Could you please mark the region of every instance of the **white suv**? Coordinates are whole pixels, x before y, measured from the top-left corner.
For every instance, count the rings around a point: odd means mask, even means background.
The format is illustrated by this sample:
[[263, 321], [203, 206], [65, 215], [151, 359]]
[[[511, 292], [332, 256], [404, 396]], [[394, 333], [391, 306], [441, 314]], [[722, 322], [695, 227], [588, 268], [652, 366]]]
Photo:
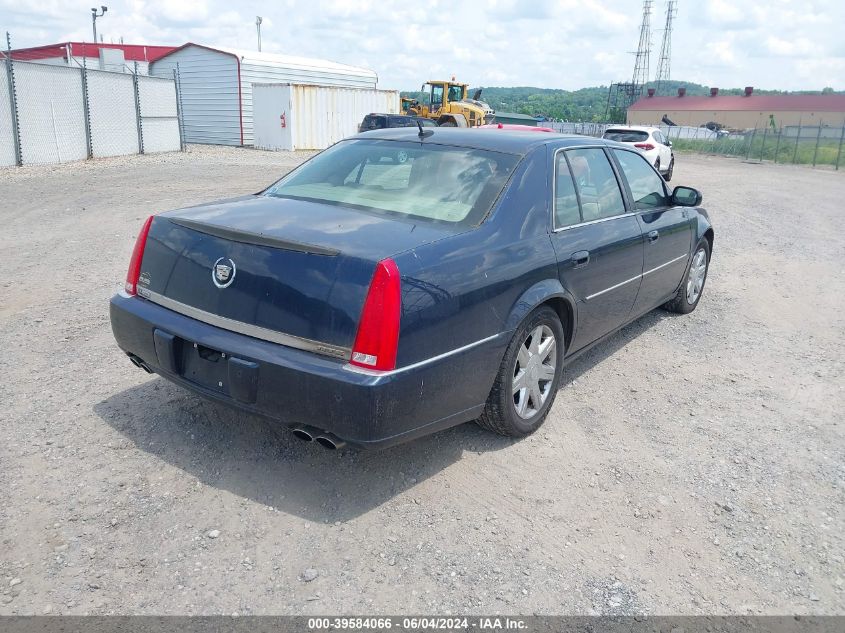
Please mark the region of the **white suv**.
[[667, 182], [672, 179], [674, 164], [674, 157], [671, 147], [671, 143], [658, 127], [618, 125], [607, 128], [602, 138], [618, 142], [635, 147], [645, 155]]

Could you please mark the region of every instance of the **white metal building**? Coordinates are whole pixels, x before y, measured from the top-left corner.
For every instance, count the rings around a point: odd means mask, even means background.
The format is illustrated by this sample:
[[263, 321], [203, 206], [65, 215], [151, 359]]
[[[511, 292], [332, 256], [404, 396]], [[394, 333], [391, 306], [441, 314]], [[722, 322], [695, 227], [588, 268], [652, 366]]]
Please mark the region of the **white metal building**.
[[304, 150], [323, 149], [347, 137], [355, 134], [364, 116], [372, 112], [399, 114], [400, 99], [398, 91], [323, 86], [256, 83], [253, 85], [254, 107], [254, 145], [257, 149], [278, 150]]
[[231, 145], [254, 145], [252, 83], [286, 83], [375, 89], [378, 77], [374, 71], [324, 60], [222, 48], [214, 48], [188, 43], [150, 64], [150, 75], [170, 77], [178, 63], [184, 135], [186, 142]]

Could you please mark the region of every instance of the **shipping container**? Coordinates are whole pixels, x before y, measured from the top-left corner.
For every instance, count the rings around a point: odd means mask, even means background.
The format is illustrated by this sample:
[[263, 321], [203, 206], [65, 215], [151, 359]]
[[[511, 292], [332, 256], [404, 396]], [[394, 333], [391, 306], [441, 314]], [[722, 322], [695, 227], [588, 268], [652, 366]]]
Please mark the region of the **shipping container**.
[[270, 150], [307, 150], [322, 149], [358, 132], [358, 126], [366, 114], [374, 112], [387, 113], [399, 113], [399, 91], [328, 87], [309, 85], [277, 84], [255, 84], [253, 86], [255, 148]]
[[150, 75], [172, 78], [174, 69], [179, 70], [184, 135], [186, 142], [231, 145], [253, 145], [253, 84], [273, 82], [354, 88], [375, 89], [378, 77], [374, 71], [324, 60], [223, 48], [214, 48], [188, 43], [150, 63]]

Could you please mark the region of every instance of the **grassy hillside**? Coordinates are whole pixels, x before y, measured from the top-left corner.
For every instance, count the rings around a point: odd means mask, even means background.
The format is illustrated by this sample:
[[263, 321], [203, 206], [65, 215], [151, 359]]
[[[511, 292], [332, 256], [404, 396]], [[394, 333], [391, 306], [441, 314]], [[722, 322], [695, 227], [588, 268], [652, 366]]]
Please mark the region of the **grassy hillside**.
[[[554, 120], [600, 122], [605, 121], [608, 93], [608, 86], [596, 86], [572, 91], [526, 87], [484, 87], [481, 98], [498, 111], [515, 112], [537, 116], [541, 115]], [[675, 95], [678, 87], [685, 87], [688, 95], [709, 95], [709, 87], [690, 82], [672, 81], [665, 84], [660, 94]], [[756, 94], [817, 94], [834, 91], [828, 88], [821, 91], [802, 91], [790, 93], [786, 91], [754, 89]], [[403, 91], [401, 96], [409, 96], [427, 103], [427, 98], [424, 93]], [[743, 88], [720, 89], [720, 94], [743, 94]], [[646, 87], [655, 87], [652, 83]], [[470, 94], [476, 89], [472, 87]]]

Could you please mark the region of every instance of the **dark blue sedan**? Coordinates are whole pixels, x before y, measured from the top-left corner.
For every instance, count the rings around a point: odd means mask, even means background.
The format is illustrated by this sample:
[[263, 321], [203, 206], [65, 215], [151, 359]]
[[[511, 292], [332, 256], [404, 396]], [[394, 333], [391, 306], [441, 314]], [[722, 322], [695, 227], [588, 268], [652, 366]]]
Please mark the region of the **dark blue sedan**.
[[677, 187], [673, 191], [641, 154], [620, 144], [589, 138], [517, 131], [440, 129], [390, 129], [365, 133], [333, 145], [261, 193], [149, 217], [137, 239], [124, 290], [111, 300], [111, 323], [117, 343], [133, 363], [202, 395], [278, 421], [302, 438], [327, 446], [384, 447], [472, 420], [495, 432], [519, 438], [541, 426], [555, 398], [565, 364], [629, 322], [658, 307], [681, 313], [692, 312], [702, 297], [715, 235], [696, 189]]

